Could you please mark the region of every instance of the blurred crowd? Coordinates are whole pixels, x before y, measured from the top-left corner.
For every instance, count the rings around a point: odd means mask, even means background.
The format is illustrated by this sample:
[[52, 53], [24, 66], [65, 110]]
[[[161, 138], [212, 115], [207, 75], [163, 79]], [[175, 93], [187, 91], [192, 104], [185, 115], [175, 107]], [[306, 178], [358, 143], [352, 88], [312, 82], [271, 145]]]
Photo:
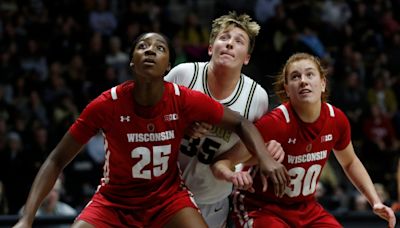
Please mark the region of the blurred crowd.
[[[308, 52], [321, 58], [328, 70], [331, 85], [329, 102], [342, 109], [348, 117], [352, 126], [352, 136], [357, 154], [366, 167], [383, 200], [398, 210], [400, 170], [399, 162], [400, 134], [400, 0], [303, 0], [158, 0], [1, 0], [0, 5], [0, 214], [17, 214], [25, 202], [33, 180], [41, 164], [88, 102], [103, 91], [132, 77], [129, 68], [129, 55], [132, 41], [142, 32], [159, 31], [167, 35], [173, 42], [177, 55], [176, 64], [189, 61], [208, 61], [207, 49], [211, 19], [233, 10], [251, 15], [262, 27], [249, 65], [245, 67], [245, 73], [261, 84], [270, 94], [271, 108], [278, 104], [271, 88], [274, 77], [287, 58], [295, 52]], [[80, 212], [95, 190], [102, 173], [104, 152], [102, 135], [95, 136], [73, 162], [67, 166], [62, 176], [63, 185], [61, 200]], [[318, 199], [331, 211], [355, 210], [370, 210], [366, 200], [358, 195], [337, 167], [336, 161], [331, 160], [318, 186]]]

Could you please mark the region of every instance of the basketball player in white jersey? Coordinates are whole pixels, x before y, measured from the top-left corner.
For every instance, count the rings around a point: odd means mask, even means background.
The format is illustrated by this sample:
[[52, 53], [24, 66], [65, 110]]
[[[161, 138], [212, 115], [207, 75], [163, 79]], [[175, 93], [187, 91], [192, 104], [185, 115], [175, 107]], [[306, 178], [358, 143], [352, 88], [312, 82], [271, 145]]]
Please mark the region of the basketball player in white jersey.
[[[268, 94], [261, 86], [241, 72], [243, 65], [248, 64], [255, 43], [255, 39], [261, 27], [246, 14], [237, 15], [234, 11], [218, 18], [213, 21], [208, 52], [211, 57], [210, 62], [198, 62], [181, 64], [172, 69], [165, 78], [166, 81], [173, 82], [204, 93], [245, 117], [251, 121], [255, 121], [268, 111]], [[230, 182], [216, 179], [210, 169], [210, 165], [215, 157], [225, 152], [239, 142], [238, 136], [232, 132], [213, 126], [202, 138], [193, 138], [185, 137], [182, 142], [179, 160], [185, 182], [194, 195], [195, 200], [200, 209], [209, 227], [225, 227], [229, 210], [229, 196], [232, 191], [234, 181], [246, 182], [248, 172], [237, 172]], [[267, 148], [277, 160], [284, 155], [279, 143], [267, 143]]]

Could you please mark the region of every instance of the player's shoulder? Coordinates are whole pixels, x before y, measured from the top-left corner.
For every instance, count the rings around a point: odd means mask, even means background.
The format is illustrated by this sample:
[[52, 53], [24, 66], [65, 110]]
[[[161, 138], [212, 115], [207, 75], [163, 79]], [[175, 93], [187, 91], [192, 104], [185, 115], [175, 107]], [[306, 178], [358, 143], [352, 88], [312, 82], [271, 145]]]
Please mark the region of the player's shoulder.
[[267, 115], [276, 120], [281, 120], [281, 122], [285, 122], [289, 124], [290, 122], [294, 120], [292, 108], [288, 102], [281, 104], [272, 109]]
[[183, 85], [178, 84], [173, 82], [169, 82], [165, 81], [165, 87], [167, 88], [167, 92], [168, 92], [170, 96], [173, 95], [180, 96], [178, 97], [183, 97], [187, 96], [187, 94], [192, 92], [192, 90]]
[[345, 116], [344, 112], [339, 108], [327, 102], [323, 102], [323, 105], [327, 106], [326, 107], [327, 112], [329, 112], [329, 116], [332, 117], [336, 117], [343, 118], [341, 117]]
[[259, 95], [260, 96], [268, 96], [267, 91], [256, 81], [250, 77], [242, 73], [241, 76], [244, 82], [244, 85], [249, 88], [254, 87], [255, 91], [255, 93]]
[[128, 96], [131, 96], [132, 93], [131, 92], [133, 88], [134, 84], [135, 83], [131, 80], [125, 82], [115, 86], [103, 92], [98, 98], [99, 100], [104, 101], [113, 101], [122, 100]]
[[188, 87], [195, 81], [196, 81], [197, 76], [202, 74], [205, 68], [206, 63], [200, 62], [202, 63], [196, 62], [193, 62], [189, 63], [182, 63], [176, 66], [164, 77], [165, 81], [166, 81], [177, 83]]
[[338, 122], [336, 123], [347, 122], [347, 118], [344, 112], [339, 108], [329, 103], [325, 102], [322, 104], [326, 105], [327, 109], [326, 107], [327, 112], [329, 112], [329, 116], [333, 119], [335, 119], [332, 121]]
[[169, 74], [172, 74], [184, 72], [191, 73], [195, 71], [204, 67], [207, 63], [208, 62], [189, 62], [185, 63], [181, 63], [177, 65], [171, 70]]

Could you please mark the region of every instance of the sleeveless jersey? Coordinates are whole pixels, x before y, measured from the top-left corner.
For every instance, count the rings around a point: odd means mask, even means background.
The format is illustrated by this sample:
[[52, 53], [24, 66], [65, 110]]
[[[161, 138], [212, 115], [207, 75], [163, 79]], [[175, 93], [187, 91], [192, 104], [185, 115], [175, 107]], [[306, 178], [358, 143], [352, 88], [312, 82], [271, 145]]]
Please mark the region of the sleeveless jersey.
[[[239, 137], [234, 133], [214, 126], [205, 137], [198, 139], [191, 139], [186, 136], [183, 140], [180, 148], [181, 152], [179, 159], [180, 164], [183, 171], [183, 177], [186, 184], [194, 195], [197, 204], [212, 204], [217, 202], [230, 195], [232, 191], [232, 184], [226, 181], [216, 179], [213, 174], [209, 166], [215, 157], [225, 152], [238, 142]], [[225, 106], [237, 112], [252, 122], [259, 118], [268, 111], [268, 96], [266, 91], [258, 84], [253, 80], [242, 73], [240, 79], [231, 95], [222, 100], [216, 100]], [[213, 97], [208, 87], [208, 81], [207, 72], [208, 62], [187, 63], [181, 64], [173, 68], [165, 78], [168, 81], [173, 82], [204, 93], [211, 97]]]
[[105, 157], [104, 174], [96, 194], [101, 194], [111, 202], [109, 206], [132, 209], [139, 209], [145, 206], [150, 207], [164, 201], [178, 190], [183, 187], [177, 162], [179, 151], [179, 146], [183, 136], [183, 131], [194, 121], [203, 121], [215, 124], [221, 121], [223, 114], [223, 106], [201, 93], [170, 83], [164, 82], [165, 90], [161, 99], [157, 105], [162, 105], [162, 111], [155, 117], [151, 119], [143, 118], [135, 114], [135, 106], [133, 94], [134, 82], [128, 81], [103, 93], [89, 104], [68, 131], [76, 140], [83, 144], [100, 130], [103, 132], [104, 138]]
[[342, 111], [335, 107], [327, 103], [322, 103], [321, 113], [319, 118], [313, 123], [304, 123], [297, 116], [289, 103], [285, 103], [276, 108], [256, 122], [256, 126], [262, 135], [265, 141], [274, 139], [280, 142], [285, 152], [285, 157], [283, 163], [287, 169], [291, 178], [289, 186], [285, 188], [285, 195], [281, 198], [275, 196], [272, 183], [269, 182], [267, 191], [262, 193], [262, 184], [258, 170], [255, 165], [251, 171], [254, 178], [254, 186], [257, 192], [253, 193], [242, 191], [238, 194], [235, 194], [234, 201], [241, 200], [234, 203], [242, 203], [250, 208], [257, 207], [261, 207], [269, 202], [276, 202], [280, 204], [290, 204], [308, 201], [315, 200], [315, 190], [322, 170], [332, 149], [338, 150], [342, 150], [346, 148], [350, 142], [350, 126], [346, 117]]

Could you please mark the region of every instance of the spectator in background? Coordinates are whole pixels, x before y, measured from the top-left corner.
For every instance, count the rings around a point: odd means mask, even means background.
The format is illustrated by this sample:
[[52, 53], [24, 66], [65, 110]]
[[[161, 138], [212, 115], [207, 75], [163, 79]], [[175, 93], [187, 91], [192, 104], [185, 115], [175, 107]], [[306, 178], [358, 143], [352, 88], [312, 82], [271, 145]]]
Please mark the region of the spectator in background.
[[0, 154], [2, 154], [6, 148], [7, 142], [7, 134], [9, 129], [8, 128], [7, 119], [10, 118], [3, 113], [0, 113]]
[[36, 125], [32, 131], [31, 135], [32, 140], [28, 149], [28, 153], [29, 159], [33, 169], [30, 175], [31, 175], [32, 180], [33, 180], [39, 169], [42, 164], [51, 151], [52, 146], [51, 143], [49, 129], [44, 125]]
[[[363, 195], [357, 192], [354, 193], [352, 201], [353, 205], [350, 207], [355, 211], [371, 211], [371, 208], [366, 197]], [[384, 204], [388, 205], [392, 205], [393, 203], [389, 196], [389, 194], [387, 190], [383, 184], [379, 183], [374, 183], [374, 186], [380, 199]]]
[[[8, 214], [8, 204], [7, 199], [5, 193], [4, 185], [1, 179], [0, 180], [0, 215], [4, 215]], [[1, 149], [0, 151], [1, 153]]]
[[73, 57], [74, 54], [78, 52], [82, 49], [83, 41], [81, 36], [83, 32], [82, 27], [71, 14], [67, 16], [59, 16], [58, 20], [56, 21], [58, 29], [54, 31], [51, 35], [51, 41], [49, 45], [49, 54], [48, 54], [50, 62], [57, 61], [63, 64], [67, 64], [69, 60]]
[[[104, 43], [105, 38], [99, 33], [97, 31], [96, 33], [92, 33], [89, 39], [88, 44], [88, 48], [86, 48], [82, 55], [83, 57], [84, 63], [86, 67], [87, 78], [91, 83], [96, 84], [102, 78], [98, 76], [104, 74], [106, 50]], [[91, 98], [95, 97], [99, 94], [93, 94]]]
[[[77, 215], [77, 210], [61, 200], [64, 191], [63, 186], [62, 179], [60, 176], [51, 190], [48, 194], [44, 199], [42, 203], [38, 209], [35, 217], [48, 216], [71, 216], [73, 217]], [[64, 224], [54, 225], [56, 224], [47, 226], [45, 225], [39, 227], [42, 228], [65, 228], [70, 227], [71, 224]], [[19, 216], [23, 214], [24, 207], [22, 207], [19, 212]]]
[[310, 25], [305, 25], [302, 32], [299, 36], [299, 39], [312, 50], [312, 53], [322, 59], [329, 59], [329, 54], [326, 50], [323, 44], [319, 38], [318, 35], [314, 29], [312, 29]]
[[398, 106], [398, 102], [395, 95], [394, 91], [390, 87], [386, 86], [384, 80], [380, 74], [379, 76], [375, 78], [372, 87], [368, 89], [367, 94], [367, 100], [370, 106], [377, 105], [378, 107], [381, 111], [383, 115], [390, 119], [393, 118], [394, 115], [397, 110]]
[[98, 33], [99, 33], [104, 36], [109, 36], [113, 35], [113, 34], [116, 29], [118, 25], [118, 23], [117, 19], [114, 14], [110, 11], [109, 6], [109, 0], [96, 0], [96, 9], [90, 12], [89, 15], [89, 25], [93, 32]]
[[40, 50], [40, 45], [37, 40], [31, 39], [29, 41], [28, 39], [26, 50], [23, 51], [24, 54], [22, 55], [21, 62], [21, 68], [26, 72], [31, 73], [35, 75], [39, 81], [44, 81], [47, 79], [48, 75], [48, 67], [47, 58], [44, 54], [44, 52]]
[[265, 24], [270, 18], [274, 17], [277, 11], [276, 10], [277, 6], [281, 5], [283, 1], [279, 0], [256, 0], [256, 2], [254, 6], [255, 18], [260, 24]]
[[30, 94], [28, 105], [27, 109], [30, 109], [30, 113], [31, 119], [34, 123], [32, 125], [38, 124], [42, 124], [48, 126], [49, 122], [49, 119], [47, 115], [48, 111], [45, 105], [42, 100], [41, 95], [40, 97], [39, 91], [35, 90], [32, 90]]
[[1, 151], [0, 158], [0, 178], [3, 182], [5, 195], [9, 206], [9, 214], [17, 214], [19, 209], [21, 208], [24, 203], [23, 197], [27, 197], [31, 184], [33, 180], [29, 178], [33, 170], [31, 168], [32, 164], [29, 158], [20, 135], [16, 132], [10, 132], [7, 136], [7, 144], [5, 150]]
[[[53, 187], [46, 197], [44, 199], [41, 205], [38, 209], [36, 215], [37, 216], [76, 216], [77, 212], [74, 208], [60, 200], [63, 190], [62, 178], [60, 176], [56, 181]], [[23, 211], [24, 208], [22, 207], [19, 213], [21, 215]]]
[[86, 105], [89, 100], [89, 92], [88, 90], [91, 84], [89, 80], [87, 80], [87, 68], [84, 64], [82, 56], [79, 54], [75, 54], [71, 59], [66, 68], [66, 79], [68, 87], [76, 94], [79, 94], [79, 96], [74, 96], [74, 102], [79, 110], [82, 110]]
[[396, 196], [392, 205], [392, 208], [395, 212], [399, 212], [400, 210], [400, 157], [398, 156], [397, 155], [397, 159], [396, 174], [395, 172], [396, 178]]
[[345, 75], [344, 81], [339, 81], [336, 86], [332, 93], [332, 99], [335, 104], [344, 111], [349, 120], [351, 125], [353, 128], [352, 133], [352, 137], [358, 142], [362, 137], [362, 115], [365, 110], [367, 105], [366, 100], [366, 93], [365, 88], [361, 82], [359, 75], [355, 72], [350, 72]]
[[352, 13], [347, 1], [343, 0], [324, 0], [321, 6], [321, 12], [320, 17], [322, 22], [324, 22], [331, 27], [335, 29], [339, 29], [346, 24], [351, 17]]
[[207, 51], [209, 34], [208, 29], [199, 22], [198, 16], [195, 12], [191, 11], [187, 13], [184, 23], [180, 29], [177, 35], [183, 43], [183, 48], [187, 55], [188, 61], [206, 61], [208, 58]]
[[351, 202], [350, 209], [354, 211], [361, 212], [370, 211], [371, 209], [367, 199], [365, 196], [358, 192], [355, 192], [355, 193], [352, 198]]
[[[396, 165], [393, 159], [398, 153], [399, 144], [390, 118], [388, 118], [378, 104], [374, 104], [370, 106], [369, 114], [365, 119], [362, 126], [364, 138], [363, 153], [359, 154], [374, 181], [383, 183], [387, 185], [391, 184], [394, 179], [392, 176], [396, 169]], [[379, 163], [375, 162], [379, 160]]]
[[[105, 63], [110, 66], [111, 66], [115, 69], [117, 76], [118, 82], [120, 83], [125, 81], [129, 79], [130, 75], [129, 72], [129, 68], [127, 67], [129, 62], [129, 55], [121, 50], [121, 41], [119, 37], [115, 36], [114, 36], [110, 38], [109, 43], [109, 52], [106, 54], [105, 59]], [[111, 84], [110, 87], [112, 86]]]

